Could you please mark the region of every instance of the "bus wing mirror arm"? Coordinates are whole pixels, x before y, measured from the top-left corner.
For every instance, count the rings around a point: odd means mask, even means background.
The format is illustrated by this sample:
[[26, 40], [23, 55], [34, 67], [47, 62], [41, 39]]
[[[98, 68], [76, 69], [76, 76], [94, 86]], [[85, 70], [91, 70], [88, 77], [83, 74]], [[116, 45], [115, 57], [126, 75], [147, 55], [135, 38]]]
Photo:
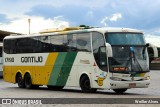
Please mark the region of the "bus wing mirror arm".
[[151, 45], [148, 43], [146, 43], [146, 47], [149, 47]]
[[108, 43], [106, 43], [106, 52], [108, 57], [113, 57], [112, 48], [110, 44]]

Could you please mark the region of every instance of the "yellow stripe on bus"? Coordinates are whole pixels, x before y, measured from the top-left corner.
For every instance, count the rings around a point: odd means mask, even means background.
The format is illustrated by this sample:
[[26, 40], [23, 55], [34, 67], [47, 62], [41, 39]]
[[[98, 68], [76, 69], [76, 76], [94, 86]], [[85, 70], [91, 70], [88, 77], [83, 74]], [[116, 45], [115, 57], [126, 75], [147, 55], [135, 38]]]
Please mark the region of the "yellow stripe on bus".
[[32, 78], [32, 84], [43, 85], [47, 85], [48, 83], [49, 78], [51, 73], [57, 57], [58, 56], [58, 52], [54, 53], [49, 53], [48, 57], [44, 66], [33, 66], [35, 65], [31, 66], [4, 66], [5, 71], [4, 74], [4, 80], [9, 82], [16, 83], [16, 78], [15, 80], [17, 72], [20, 72], [21, 73], [23, 78], [24, 78], [25, 73], [28, 72], [29, 72]]
[[58, 52], [54, 52], [56, 53], [50, 53], [48, 56], [47, 60], [45, 64], [46, 66], [49, 65], [54, 65], [56, 59], [58, 55]]
[[58, 52], [54, 53], [50, 53], [48, 57], [45, 65], [46, 69], [46, 71], [48, 71], [46, 75], [47, 79], [46, 77], [46, 80], [44, 80], [44, 84], [48, 84], [49, 78], [51, 74], [53, 67], [55, 64], [56, 59], [58, 55]]

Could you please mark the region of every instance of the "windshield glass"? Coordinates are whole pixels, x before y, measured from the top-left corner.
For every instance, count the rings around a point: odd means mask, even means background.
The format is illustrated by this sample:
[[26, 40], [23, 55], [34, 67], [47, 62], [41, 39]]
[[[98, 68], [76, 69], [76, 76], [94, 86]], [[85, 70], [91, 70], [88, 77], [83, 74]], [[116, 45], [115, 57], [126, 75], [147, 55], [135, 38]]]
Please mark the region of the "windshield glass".
[[108, 62], [109, 60], [109, 66], [110, 72], [148, 72], [149, 70], [149, 68], [147, 62], [148, 62], [147, 57], [147, 51], [145, 43], [143, 38], [143, 34], [125, 33], [110, 33], [108, 34], [107, 32], [106, 36], [106, 40], [112, 47], [112, 51], [113, 57], [109, 57]]
[[110, 43], [112, 45], [145, 45], [144, 38], [143, 39], [143, 34], [141, 33], [108, 33], [104, 34], [106, 35], [106, 42]]
[[122, 71], [130, 71], [141, 72], [145, 72], [149, 71], [149, 69], [147, 65], [146, 50], [145, 46], [137, 46], [133, 47], [132, 45], [132, 47], [128, 46], [112, 46], [113, 57], [110, 57], [109, 59], [110, 71], [116, 71], [114, 72], [119, 71], [117, 72]]

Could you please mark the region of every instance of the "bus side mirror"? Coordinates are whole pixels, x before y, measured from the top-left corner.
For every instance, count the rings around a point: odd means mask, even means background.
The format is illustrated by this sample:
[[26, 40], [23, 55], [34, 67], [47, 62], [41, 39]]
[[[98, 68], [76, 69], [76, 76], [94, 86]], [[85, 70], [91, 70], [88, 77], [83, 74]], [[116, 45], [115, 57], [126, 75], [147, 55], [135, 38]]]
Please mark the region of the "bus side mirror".
[[110, 44], [108, 43], [106, 43], [106, 53], [108, 57], [113, 57], [112, 50], [112, 48]]
[[148, 43], [146, 43], [146, 47], [149, 47], [151, 45]]

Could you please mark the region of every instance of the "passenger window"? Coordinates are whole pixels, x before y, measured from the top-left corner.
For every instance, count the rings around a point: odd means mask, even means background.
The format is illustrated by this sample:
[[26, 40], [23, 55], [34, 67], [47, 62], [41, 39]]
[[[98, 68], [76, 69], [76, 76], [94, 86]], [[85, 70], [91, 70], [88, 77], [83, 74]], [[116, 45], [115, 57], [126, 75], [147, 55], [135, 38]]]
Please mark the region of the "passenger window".
[[90, 33], [80, 33], [82, 34], [77, 34], [77, 50], [80, 51], [90, 52], [91, 50], [91, 44], [90, 40], [91, 42], [90, 37]]
[[18, 40], [17, 38], [16, 45], [16, 53], [32, 53], [33, 51], [32, 43], [33, 45], [32, 41], [33, 42], [32, 38], [19, 38]]
[[67, 34], [69, 35], [65, 36], [64, 40], [64, 44], [67, 50], [66, 51], [70, 52], [74, 51], [73, 52], [77, 51], [76, 40], [76, 34]]
[[64, 50], [63, 42], [64, 36], [62, 35], [55, 35], [50, 37], [51, 47], [52, 52], [63, 52]]

